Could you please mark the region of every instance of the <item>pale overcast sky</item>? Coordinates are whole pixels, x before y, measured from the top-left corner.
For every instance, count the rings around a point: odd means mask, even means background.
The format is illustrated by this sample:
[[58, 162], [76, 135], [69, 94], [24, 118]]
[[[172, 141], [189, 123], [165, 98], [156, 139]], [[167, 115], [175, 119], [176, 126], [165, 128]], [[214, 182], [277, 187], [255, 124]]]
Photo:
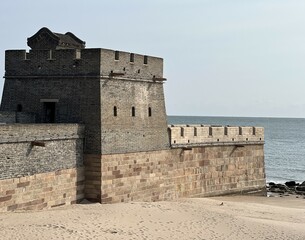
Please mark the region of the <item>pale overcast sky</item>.
[[[87, 48], [107, 48], [157, 56], [164, 58], [165, 94], [168, 115], [225, 116], [263, 116], [286, 117], [305, 117], [305, 0], [152, 0], [154, 1], [130, 0], [105, 1], [101, 0], [54, 0], [50, 1], [36, 0], [15, 0], [13, 1], [1, 1], [0, 27], [1, 31], [0, 46], [0, 74], [4, 76], [4, 50], [9, 49], [28, 49], [26, 40], [42, 27], [48, 27], [51, 31], [63, 33], [70, 31], [86, 42]], [[2, 93], [4, 80], [0, 79], [0, 89]]]

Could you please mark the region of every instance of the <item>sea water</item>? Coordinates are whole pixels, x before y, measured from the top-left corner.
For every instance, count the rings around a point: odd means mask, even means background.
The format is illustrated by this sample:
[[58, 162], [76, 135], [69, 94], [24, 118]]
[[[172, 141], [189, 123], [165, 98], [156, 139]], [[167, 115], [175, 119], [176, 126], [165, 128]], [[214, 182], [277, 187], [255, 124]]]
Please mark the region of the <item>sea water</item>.
[[305, 119], [297, 118], [259, 118], [237, 117], [207, 117], [185, 116], [168, 116], [168, 124], [198, 124], [219, 125], [242, 126], [261, 126], [265, 128], [265, 158], [266, 176], [267, 182], [274, 181], [272, 182], [282, 183], [293, 180], [299, 182], [305, 181]]

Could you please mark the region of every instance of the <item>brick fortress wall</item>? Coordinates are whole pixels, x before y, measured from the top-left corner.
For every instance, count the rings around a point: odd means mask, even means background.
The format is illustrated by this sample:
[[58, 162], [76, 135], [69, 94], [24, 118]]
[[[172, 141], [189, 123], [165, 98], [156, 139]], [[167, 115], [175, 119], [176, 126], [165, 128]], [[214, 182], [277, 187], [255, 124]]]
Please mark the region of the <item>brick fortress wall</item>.
[[[86, 188], [86, 196], [88, 199], [97, 198], [103, 203], [110, 203], [134, 201], [150, 201], [171, 200], [182, 197], [200, 197], [222, 195], [227, 194], [257, 192], [261, 195], [265, 194], [265, 185], [264, 154], [263, 145], [259, 144], [255, 145], [246, 145], [242, 147], [232, 146], [212, 146], [196, 147], [188, 149], [179, 148], [168, 150], [133, 153], [104, 155], [99, 158], [98, 156], [89, 156], [87, 166], [101, 167], [101, 174], [86, 173], [86, 181], [93, 183], [101, 183], [101, 188], [97, 185], [91, 184], [91, 188]], [[102, 164], [97, 166], [97, 162]]]
[[48, 208], [60, 205], [70, 204], [84, 198], [84, 192], [83, 145], [84, 127], [77, 124], [12, 124], [0, 125], [0, 164], [1, 168], [0, 177], [0, 211], [20, 209], [37, 209]]
[[167, 123], [163, 85], [163, 59], [161, 58], [131, 53], [127, 52], [101, 49], [101, 105], [102, 117], [101, 121], [102, 127], [102, 154], [120, 153], [150, 151], [154, 150], [169, 149], [169, 142], [167, 130]]
[[156, 150], [169, 148], [163, 86], [163, 59], [155, 57], [105, 49], [62, 49], [58, 50], [31, 50], [27, 52], [23, 50], [6, 50], [5, 81], [3, 96], [1, 104], [1, 111], [16, 111], [20, 105], [23, 112], [36, 113], [36, 122], [44, 122], [45, 102], [55, 102], [55, 123], [81, 123], [86, 125], [86, 153], [103, 154]]
[[45, 122], [44, 116], [45, 112], [45, 102], [51, 101], [55, 101], [55, 123], [81, 123], [86, 125], [86, 150], [92, 152], [100, 152], [101, 142], [100, 129], [101, 127], [100, 104], [100, 49], [85, 49], [80, 52], [76, 49], [63, 49], [59, 50], [31, 50], [27, 52], [24, 50], [7, 50], [5, 53], [5, 81], [1, 106], [1, 111], [16, 111], [19, 104], [24, 112], [35, 113], [37, 123]]
[[[243, 127], [231, 127], [227, 130], [223, 127], [207, 127], [207, 132], [202, 129], [196, 135], [198, 141], [194, 144], [194, 126], [169, 126], [171, 134], [171, 141], [177, 143], [172, 145], [173, 149], [167, 150], [119, 154], [95, 155], [85, 155], [86, 174], [86, 184], [85, 196], [90, 199], [96, 199], [104, 203], [108, 203], [132, 201], [146, 201], [171, 200], [181, 197], [196, 197], [213, 196], [227, 194], [254, 192], [261, 195], [265, 194], [264, 146], [264, 139], [263, 128]], [[181, 127], [184, 132], [182, 142]], [[205, 138], [209, 138], [208, 142]]]
[[[132, 201], [147, 201], [168, 200], [180, 197], [197, 197], [254, 191], [264, 192], [265, 186], [264, 157], [264, 137], [262, 128], [251, 127], [187, 126], [167, 126], [163, 86], [163, 59], [149, 56], [97, 48], [99, 49], [71, 49], [43, 50], [33, 49], [28, 52], [21, 50], [6, 50], [4, 91], [0, 111], [15, 112], [16, 123], [24, 111], [33, 114], [36, 122], [73, 123], [80, 123], [85, 126], [85, 130], [79, 125], [62, 124], [44, 125], [0, 125], [0, 170], [0, 210], [29, 209], [38, 209], [73, 203], [85, 197], [89, 199], [106, 203]], [[50, 39], [43, 34], [35, 40], [39, 46]], [[14, 115], [3, 113], [1, 117], [8, 122], [13, 121]], [[83, 137], [86, 141], [83, 147]]]

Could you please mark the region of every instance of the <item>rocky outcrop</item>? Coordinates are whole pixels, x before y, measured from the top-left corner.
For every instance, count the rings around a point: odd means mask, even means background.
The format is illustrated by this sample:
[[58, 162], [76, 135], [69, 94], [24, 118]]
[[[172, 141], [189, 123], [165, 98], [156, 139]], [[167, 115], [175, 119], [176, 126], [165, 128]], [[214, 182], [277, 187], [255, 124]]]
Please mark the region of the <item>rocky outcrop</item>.
[[269, 182], [266, 187], [267, 188], [267, 192], [272, 193], [268, 195], [271, 196], [279, 195], [281, 196], [283, 195], [287, 196], [288, 195], [304, 195], [305, 197], [305, 181], [301, 183], [298, 183], [294, 181], [287, 181], [289, 182], [285, 182], [285, 184], [280, 184], [272, 182]]

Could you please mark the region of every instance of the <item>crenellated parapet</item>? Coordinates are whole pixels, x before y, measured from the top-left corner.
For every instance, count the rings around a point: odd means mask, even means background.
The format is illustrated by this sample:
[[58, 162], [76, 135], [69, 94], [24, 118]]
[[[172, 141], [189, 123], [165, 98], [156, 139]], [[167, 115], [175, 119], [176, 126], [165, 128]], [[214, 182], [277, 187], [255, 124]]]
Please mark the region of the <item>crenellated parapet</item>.
[[84, 77], [88, 78], [93, 77], [99, 77], [108, 79], [137, 80], [146, 80], [156, 82], [163, 82], [163, 59], [161, 58], [125, 52], [99, 48], [90, 48], [86, 49], [71, 49], [45, 50], [37, 49], [28, 51], [24, 50], [7, 50], [5, 56], [6, 61], [5, 68], [5, 78], [32, 78], [45, 76], [49, 78], [60, 77]]
[[121, 51], [116, 51], [108, 49], [101, 49], [101, 74], [105, 79], [109, 76], [113, 78], [126, 79], [139, 79], [147, 80], [157, 82], [162, 82], [166, 80], [163, 76], [163, 60], [162, 58], [144, 55], [127, 52]]
[[169, 129], [170, 141], [172, 147], [189, 146], [219, 145], [223, 145], [254, 144], [264, 144], [264, 127], [250, 127], [228, 126], [197, 125], [169, 125]]
[[[26, 78], [45, 77], [68, 76], [72, 77], [81, 76], [98, 76], [100, 71], [100, 49], [61, 49], [59, 50], [31, 50], [28, 52], [25, 50], [7, 50], [5, 53], [5, 77], [8, 78], [22, 77]], [[20, 66], [17, 69], [16, 66]]]

